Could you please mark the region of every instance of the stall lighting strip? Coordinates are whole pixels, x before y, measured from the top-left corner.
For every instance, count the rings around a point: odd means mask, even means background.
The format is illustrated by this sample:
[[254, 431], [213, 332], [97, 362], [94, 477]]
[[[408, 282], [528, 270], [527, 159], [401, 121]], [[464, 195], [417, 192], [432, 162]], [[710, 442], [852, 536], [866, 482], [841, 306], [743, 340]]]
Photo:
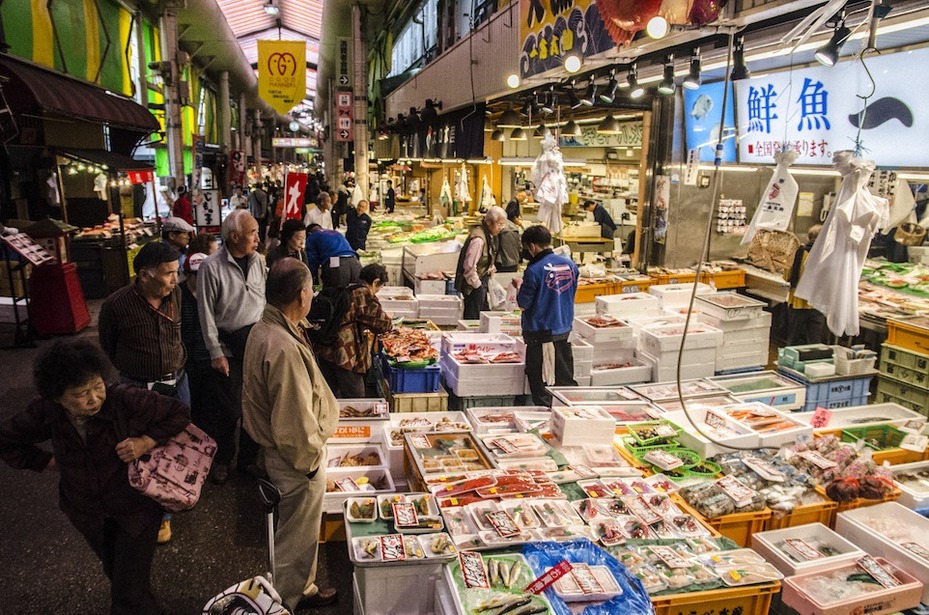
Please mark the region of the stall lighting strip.
[[[797, 167], [792, 167], [787, 170], [793, 175], [821, 176], [840, 177], [840, 175], [837, 171], [830, 169], [824, 169]], [[726, 171], [746, 173], [757, 171], [768, 167], [746, 166], [719, 166], [720, 171]], [[711, 165], [699, 165], [698, 169], [702, 171], [712, 171], [715, 167]]]

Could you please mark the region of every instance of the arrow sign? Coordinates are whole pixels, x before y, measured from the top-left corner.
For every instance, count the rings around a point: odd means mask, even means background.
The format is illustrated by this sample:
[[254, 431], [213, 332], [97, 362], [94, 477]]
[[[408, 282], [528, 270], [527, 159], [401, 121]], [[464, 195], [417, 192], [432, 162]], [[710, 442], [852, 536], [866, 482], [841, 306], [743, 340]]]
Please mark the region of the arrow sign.
[[339, 80], [340, 85], [345, 86], [349, 84], [349, 79], [348, 75], [344, 74], [340, 75]]
[[339, 135], [341, 139], [345, 139], [347, 140], [349, 136], [349, 131], [343, 129], [339, 131]]

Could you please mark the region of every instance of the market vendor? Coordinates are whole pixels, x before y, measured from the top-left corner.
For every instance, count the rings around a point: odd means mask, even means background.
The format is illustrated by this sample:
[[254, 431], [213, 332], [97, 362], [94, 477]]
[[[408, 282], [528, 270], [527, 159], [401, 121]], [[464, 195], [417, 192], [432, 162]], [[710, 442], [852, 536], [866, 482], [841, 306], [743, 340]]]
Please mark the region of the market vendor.
[[587, 200], [584, 204], [585, 210], [593, 214], [594, 221], [600, 225], [601, 229], [601, 237], [607, 239], [612, 239], [617, 228], [612, 218], [603, 205], [591, 200]]
[[574, 315], [574, 304], [578, 278], [578, 268], [571, 259], [555, 254], [551, 247], [551, 233], [546, 227], [539, 225], [527, 228], [522, 236], [523, 257], [530, 259], [522, 280], [514, 279], [513, 284], [518, 288], [517, 303], [522, 310], [521, 325], [526, 348], [526, 373], [534, 405], [551, 407], [552, 395], [546, 390], [546, 386], [578, 386], [573, 375], [574, 367], [572, 349], [568, 338], [571, 332]]
[[312, 224], [307, 228], [306, 253], [310, 270], [313, 274], [314, 280], [320, 283], [325, 287], [336, 287], [343, 288], [358, 280], [361, 266], [356, 253], [343, 235], [337, 231], [323, 228], [316, 224]]
[[466, 320], [475, 320], [480, 318], [480, 311], [489, 309], [487, 295], [488, 283], [495, 270], [497, 247], [496, 237], [503, 229], [506, 223], [506, 212], [498, 206], [491, 206], [481, 224], [471, 228], [469, 235], [459, 255], [456, 271], [455, 289], [463, 295], [464, 308], [462, 317]]

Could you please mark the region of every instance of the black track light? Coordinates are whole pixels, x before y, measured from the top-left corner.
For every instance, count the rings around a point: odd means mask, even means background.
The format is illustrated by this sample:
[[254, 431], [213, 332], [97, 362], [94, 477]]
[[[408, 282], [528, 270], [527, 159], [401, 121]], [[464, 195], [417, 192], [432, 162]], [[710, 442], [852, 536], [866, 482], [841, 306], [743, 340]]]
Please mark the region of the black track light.
[[554, 112], [554, 107], [551, 102], [552, 98], [544, 92], [536, 93], [536, 102], [537, 106], [541, 112], [547, 115]]
[[638, 83], [637, 74], [637, 68], [636, 64], [632, 64], [629, 70], [626, 81], [630, 91], [630, 97], [634, 99], [641, 98], [645, 92], [645, 87]]
[[840, 49], [851, 33], [850, 29], [845, 26], [845, 19], [843, 15], [836, 25], [835, 29], [832, 36], [828, 42], [815, 52], [814, 57], [821, 64], [825, 66], [833, 66], [838, 60]]
[[589, 81], [588, 87], [584, 97], [580, 99], [580, 103], [585, 106], [592, 106], [596, 100], [597, 87], [595, 82], [592, 77]]
[[572, 109], [576, 109], [582, 105], [582, 104], [574, 88], [574, 84], [573, 80], [568, 89], [567, 88], [568, 102]]
[[605, 90], [600, 94], [599, 98], [603, 103], [610, 104], [614, 102], [619, 85], [615, 77], [615, 71], [611, 71], [610, 78]]
[[730, 80], [733, 81], [748, 79], [751, 75], [750, 71], [746, 65], [744, 55], [744, 42], [742, 37], [735, 38], [733, 53], [733, 67], [730, 76]]
[[682, 82], [682, 86], [687, 89], [694, 90], [699, 88], [702, 82], [701, 71], [701, 62], [699, 48], [695, 48], [691, 57], [689, 72]]
[[657, 88], [658, 92], [663, 95], [672, 95], [675, 91], [676, 88], [674, 80], [674, 74], [673, 55], [669, 55], [663, 69], [663, 77]]

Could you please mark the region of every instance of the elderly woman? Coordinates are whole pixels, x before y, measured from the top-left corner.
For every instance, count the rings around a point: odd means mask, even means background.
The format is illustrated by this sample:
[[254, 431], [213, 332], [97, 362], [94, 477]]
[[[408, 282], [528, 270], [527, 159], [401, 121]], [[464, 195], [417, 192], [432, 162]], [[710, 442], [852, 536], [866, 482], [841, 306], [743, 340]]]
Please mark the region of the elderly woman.
[[[189, 422], [189, 411], [182, 402], [139, 387], [106, 384], [113, 379], [114, 369], [101, 349], [87, 341], [56, 341], [37, 357], [33, 371], [35, 385], [41, 396], [23, 411], [0, 422], [0, 457], [13, 468], [60, 471], [60, 507], [100, 560], [111, 583], [111, 615], [156, 615], [164, 611], [151, 589], [150, 571], [163, 511], [160, 505], [129, 485], [126, 465], [183, 430]], [[52, 453], [36, 445], [50, 440]]]
[[270, 249], [266, 257], [267, 266], [270, 269], [274, 262], [282, 258], [289, 257], [295, 258], [308, 265], [307, 256], [305, 251], [306, 233], [306, 228], [301, 220], [293, 219], [289, 219], [284, 222], [280, 231], [280, 243], [274, 247]]

